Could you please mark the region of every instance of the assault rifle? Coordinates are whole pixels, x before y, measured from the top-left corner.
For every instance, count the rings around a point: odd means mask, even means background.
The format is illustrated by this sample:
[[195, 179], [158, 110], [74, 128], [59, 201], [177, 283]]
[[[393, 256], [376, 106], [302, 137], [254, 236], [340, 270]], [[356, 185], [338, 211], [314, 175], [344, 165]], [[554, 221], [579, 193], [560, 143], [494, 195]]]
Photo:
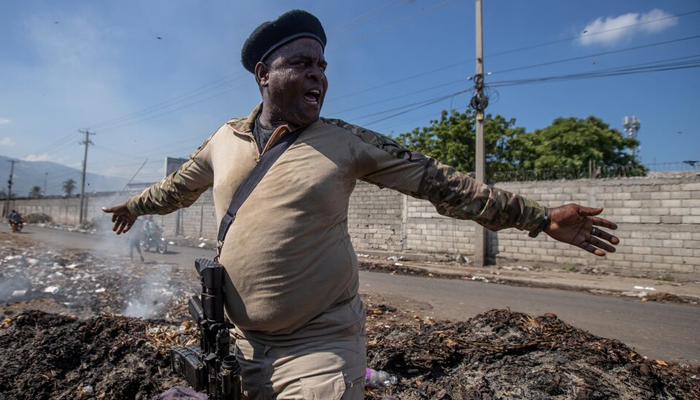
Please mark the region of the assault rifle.
[[189, 312], [197, 324], [200, 332], [200, 346], [192, 345], [184, 347], [176, 347], [171, 349], [171, 367], [174, 372], [182, 377], [197, 391], [206, 391], [210, 400], [239, 400], [241, 396], [240, 367], [234, 355], [230, 354], [230, 338], [229, 329], [234, 326], [224, 317], [224, 300], [223, 289], [224, 269], [221, 264], [207, 259], [196, 259], [195, 267], [201, 279], [202, 288], [200, 298], [193, 296], [189, 299]]

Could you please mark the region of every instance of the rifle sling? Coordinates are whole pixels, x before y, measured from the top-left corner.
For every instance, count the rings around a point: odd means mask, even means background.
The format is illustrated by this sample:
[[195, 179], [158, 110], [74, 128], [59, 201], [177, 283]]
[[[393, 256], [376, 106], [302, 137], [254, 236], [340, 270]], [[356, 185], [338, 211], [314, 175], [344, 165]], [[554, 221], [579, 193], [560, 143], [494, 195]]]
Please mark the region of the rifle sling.
[[218, 260], [226, 234], [232, 224], [235, 220], [237, 212], [273, 164], [299, 136], [304, 129], [298, 129], [298, 130], [288, 133], [272, 147], [267, 150], [260, 158], [255, 166], [245, 180], [237, 190], [226, 213], [222, 219], [220, 225], [217, 238], [217, 253], [216, 260]]

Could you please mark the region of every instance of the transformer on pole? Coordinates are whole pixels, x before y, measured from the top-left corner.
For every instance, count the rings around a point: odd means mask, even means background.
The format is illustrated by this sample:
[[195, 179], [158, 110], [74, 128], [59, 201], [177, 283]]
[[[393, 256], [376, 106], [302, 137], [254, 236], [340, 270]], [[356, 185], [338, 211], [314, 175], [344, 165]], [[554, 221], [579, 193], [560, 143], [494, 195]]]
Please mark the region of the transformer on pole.
[[[640, 121], [634, 116], [631, 117], [625, 116], [623, 120], [623, 124], [628, 138], [636, 139], [641, 125]], [[629, 148], [628, 153], [631, 156], [636, 159], [638, 155], [638, 147], [634, 146]]]

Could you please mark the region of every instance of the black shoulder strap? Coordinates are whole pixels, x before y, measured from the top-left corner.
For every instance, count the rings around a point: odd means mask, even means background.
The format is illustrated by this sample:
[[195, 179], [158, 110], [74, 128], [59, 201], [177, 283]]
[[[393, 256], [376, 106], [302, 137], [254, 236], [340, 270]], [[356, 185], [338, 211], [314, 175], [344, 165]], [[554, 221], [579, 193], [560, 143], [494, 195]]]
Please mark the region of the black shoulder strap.
[[275, 162], [298, 137], [304, 129], [299, 129], [295, 131], [287, 134], [276, 144], [264, 153], [246, 179], [237, 190], [227, 211], [221, 221], [218, 233], [217, 242], [217, 259], [218, 259], [224, 240], [228, 230], [234, 221], [237, 213], [239, 209], [258, 184], [269, 169]]

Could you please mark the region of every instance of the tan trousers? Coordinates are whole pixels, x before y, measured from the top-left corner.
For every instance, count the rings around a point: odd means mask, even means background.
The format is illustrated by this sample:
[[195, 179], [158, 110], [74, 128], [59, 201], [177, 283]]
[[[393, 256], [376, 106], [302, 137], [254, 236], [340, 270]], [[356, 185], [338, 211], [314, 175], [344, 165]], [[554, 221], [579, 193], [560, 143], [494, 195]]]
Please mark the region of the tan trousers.
[[360, 400], [364, 398], [364, 382], [366, 367], [366, 347], [364, 334], [331, 341], [309, 343], [293, 346], [273, 347], [237, 338], [235, 354], [241, 367], [241, 371], [244, 399], [253, 400], [294, 399], [317, 400]]

